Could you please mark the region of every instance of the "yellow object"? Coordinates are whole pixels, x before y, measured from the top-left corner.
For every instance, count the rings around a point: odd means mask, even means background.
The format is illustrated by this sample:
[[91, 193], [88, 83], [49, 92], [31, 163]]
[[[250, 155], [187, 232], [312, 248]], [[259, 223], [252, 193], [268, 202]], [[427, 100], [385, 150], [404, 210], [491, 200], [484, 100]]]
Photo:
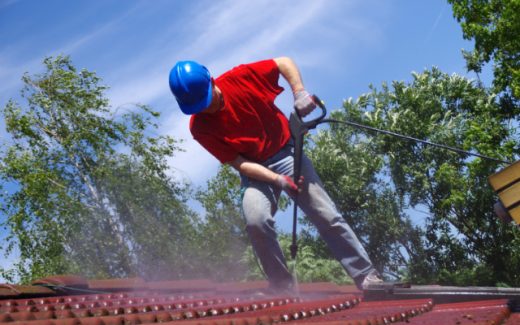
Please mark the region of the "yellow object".
[[504, 169], [488, 177], [488, 181], [493, 189], [498, 195], [501, 202], [514, 221], [518, 224], [520, 224], [520, 161], [517, 161]]

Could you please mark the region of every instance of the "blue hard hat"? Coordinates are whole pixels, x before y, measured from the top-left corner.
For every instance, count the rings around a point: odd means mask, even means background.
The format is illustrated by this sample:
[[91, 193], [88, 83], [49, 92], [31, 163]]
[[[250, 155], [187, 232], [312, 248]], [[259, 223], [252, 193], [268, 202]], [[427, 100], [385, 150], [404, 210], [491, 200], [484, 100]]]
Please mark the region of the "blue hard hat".
[[178, 61], [171, 70], [169, 76], [169, 85], [171, 90], [177, 101], [179, 106], [183, 113], [189, 115], [197, 113], [203, 110], [209, 106], [212, 100], [212, 84], [210, 74], [206, 67], [194, 61]]

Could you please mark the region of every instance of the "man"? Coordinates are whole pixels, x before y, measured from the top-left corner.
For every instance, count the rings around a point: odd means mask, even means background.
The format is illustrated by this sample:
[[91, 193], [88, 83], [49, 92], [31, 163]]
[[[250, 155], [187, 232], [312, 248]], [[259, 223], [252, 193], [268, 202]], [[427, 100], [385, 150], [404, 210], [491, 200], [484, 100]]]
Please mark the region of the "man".
[[298, 68], [289, 57], [282, 57], [238, 66], [214, 79], [205, 67], [194, 61], [180, 61], [172, 68], [169, 78], [170, 87], [183, 113], [191, 115], [190, 130], [193, 136], [201, 145], [221, 162], [231, 165], [240, 173], [244, 189], [243, 207], [246, 223], [246, 228], [254, 249], [273, 288], [283, 290], [292, 288], [293, 279], [286, 265], [285, 258], [278, 242], [274, 226], [274, 216], [281, 191], [285, 191], [292, 197], [298, 190], [299, 206], [314, 224], [336, 258], [354, 280], [359, 289], [363, 289], [372, 284], [381, 284], [382, 281], [357, 237], [346, 223], [327, 194], [309, 159], [304, 156], [302, 160], [302, 177], [296, 185], [292, 180], [293, 170], [293, 147], [287, 119], [274, 103], [276, 97], [284, 90], [278, 83], [280, 74], [288, 82], [294, 95], [294, 107], [301, 116], [306, 116], [316, 107], [311, 95], [305, 90]]

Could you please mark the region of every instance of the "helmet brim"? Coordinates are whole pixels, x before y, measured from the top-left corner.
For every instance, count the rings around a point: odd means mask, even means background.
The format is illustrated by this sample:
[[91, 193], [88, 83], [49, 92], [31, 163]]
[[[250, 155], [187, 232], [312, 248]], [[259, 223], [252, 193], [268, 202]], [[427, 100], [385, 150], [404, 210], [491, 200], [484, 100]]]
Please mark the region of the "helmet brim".
[[180, 108], [183, 113], [189, 115], [195, 114], [200, 112], [204, 110], [209, 107], [212, 101], [213, 94], [212, 87], [212, 82], [209, 82], [208, 88], [207, 91], [207, 95], [205, 98], [194, 104], [185, 104], [178, 101], [177, 101]]

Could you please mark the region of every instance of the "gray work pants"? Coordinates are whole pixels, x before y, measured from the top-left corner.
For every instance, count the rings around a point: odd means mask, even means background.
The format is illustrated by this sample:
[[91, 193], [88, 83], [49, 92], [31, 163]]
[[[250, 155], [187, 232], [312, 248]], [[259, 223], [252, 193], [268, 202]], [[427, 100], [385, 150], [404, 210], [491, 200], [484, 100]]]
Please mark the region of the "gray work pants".
[[[335, 258], [339, 261], [348, 274], [353, 278], [359, 288], [362, 281], [374, 268], [365, 250], [355, 234], [337, 210], [334, 204], [324, 189], [321, 181], [309, 159], [303, 154], [301, 173], [304, 177], [304, 184], [298, 199], [299, 207], [316, 227], [320, 235], [324, 239]], [[267, 183], [248, 178], [242, 176], [242, 185], [245, 190], [243, 200], [243, 208], [246, 221], [246, 228], [254, 250], [272, 286], [281, 287], [289, 285], [293, 280], [287, 267], [283, 253], [279, 244], [274, 226], [275, 222], [273, 217], [277, 209], [277, 205], [281, 190]], [[276, 173], [293, 177], [293, 146], [290, 142], [279, 152], [262, 164]]]

